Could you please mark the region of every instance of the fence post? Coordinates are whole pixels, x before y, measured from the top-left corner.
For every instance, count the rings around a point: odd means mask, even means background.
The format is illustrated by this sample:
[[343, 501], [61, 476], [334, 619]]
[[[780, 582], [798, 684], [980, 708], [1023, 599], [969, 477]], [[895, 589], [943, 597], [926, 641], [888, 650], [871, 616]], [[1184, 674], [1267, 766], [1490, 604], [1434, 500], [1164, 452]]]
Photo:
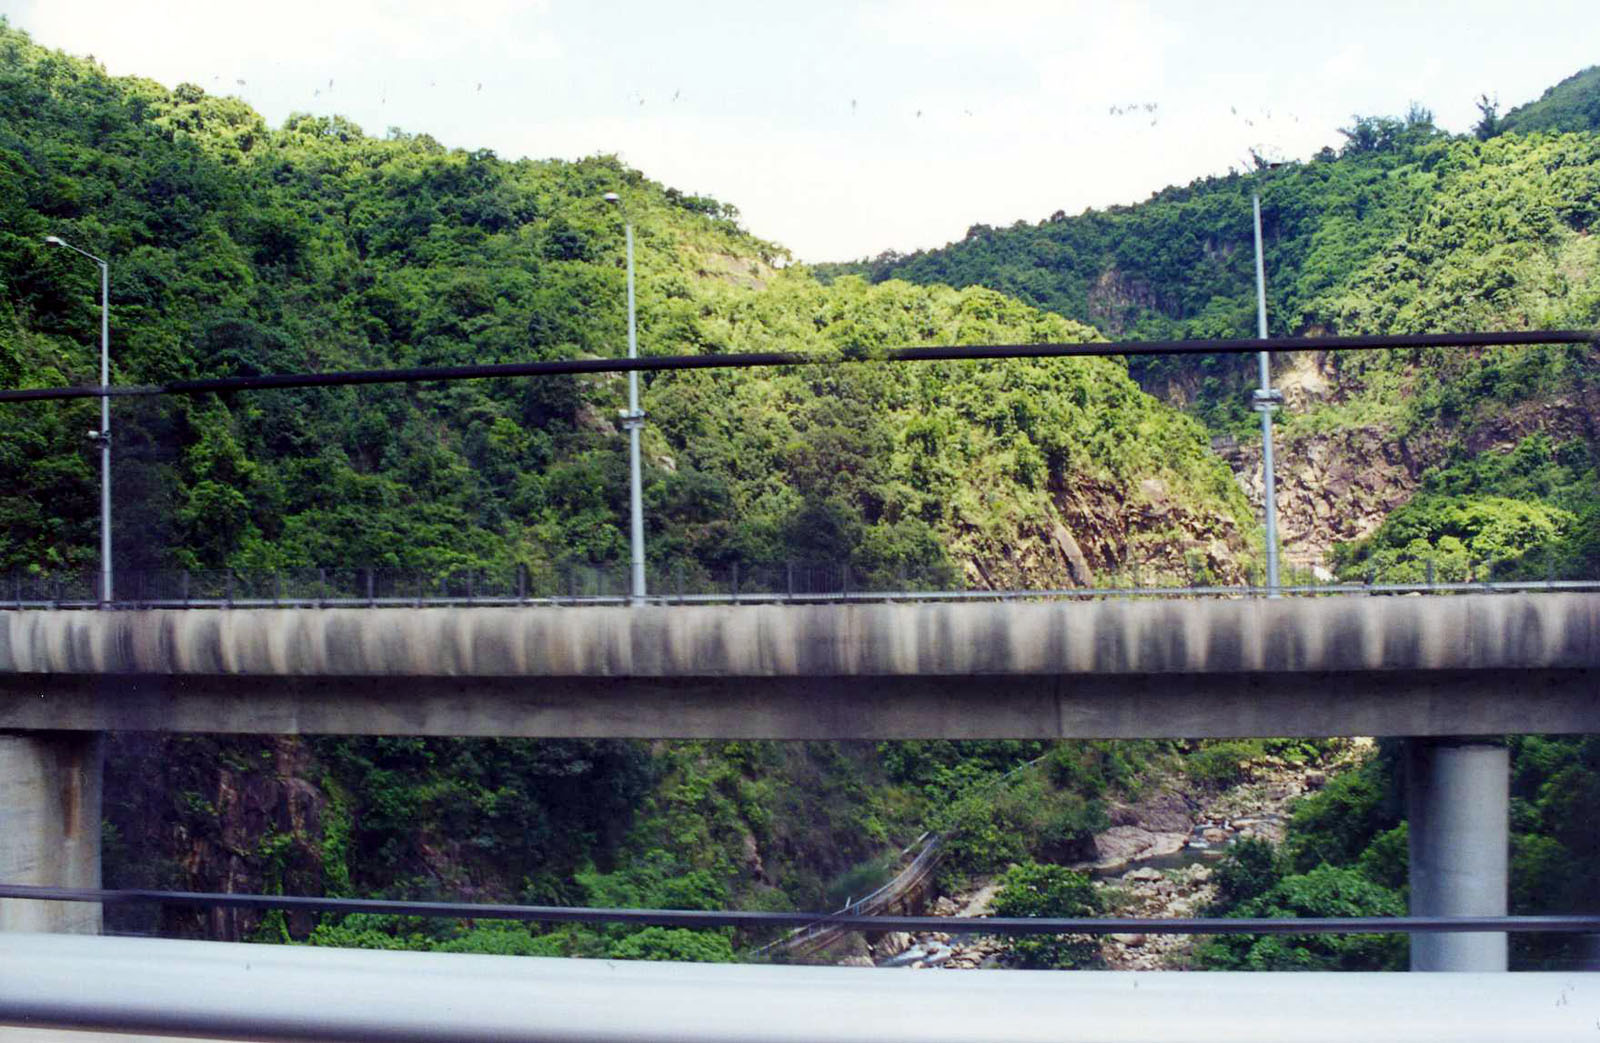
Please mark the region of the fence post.
[[1433, 558], [1428, 558], [1425, 564], [1425, 582], [1428, 587], [1432, 587], [1435, 583], [1435, 564]]
[[850, 592], [850, 567], [846, 561], [841, 568], [841, 592], [844, 600], [848, 600]]
[[468, 606], [473, 603], [474, 595], [474, 590], [475, 570], [469, 569], [467, 573], [466, 584], [466, 598]]
[[794, 562], [791, 560], [786, 563], [786, 573], [787, 595], [790, 601], [794, 600], [795, 591]]
[[364, 577], [368, 607], [370, 608], [375, 607], [374, 575], [372, 567], [366, 567], [364, 570]]
[[274, 570], [273, 574], [273, 596], [275, 606], [281, 606], [281, 597], [282, 593], [281, 584], [281, 575], [278, 571]]
[[327, 593], [326, 572], [325, 567], [319, 567], [318, 572], [316, 606], [319, 608], [325, 607], [325, 601]]
[[235, 593], [235, 589], [234, 574], [230, 568], [226, 573], [225, 596], [225, 603], [228, 608], [232, 609]]
[[731, 569], [731, 593], [733, 602], [737, 602], [739, 598], [739, 566], [738, 562], [733, 562]]
[[527, 600], [527, 572], [525, 564], [518, 562], [516, 567], [517, 577], [517, 596], [519, 603]]
[[190, 572], [186, 569], [181, 572], [180, 586], [181, 598], [184, 607], [188, 608], [190, 597]]

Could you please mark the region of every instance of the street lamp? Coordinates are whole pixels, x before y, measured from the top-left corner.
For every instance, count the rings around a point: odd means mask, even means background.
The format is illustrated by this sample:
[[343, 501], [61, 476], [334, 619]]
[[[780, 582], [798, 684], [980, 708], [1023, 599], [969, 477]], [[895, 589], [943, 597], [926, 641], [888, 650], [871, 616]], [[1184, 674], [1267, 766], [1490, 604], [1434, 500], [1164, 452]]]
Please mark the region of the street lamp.
[[99, 266], [101, 277], [101, 352], [100, 356], [101, 418], [99, 430], [90, 432], [91, 439], [98, 444], [101, 452], [101, 578], [99, 602], [103, 607], [109, 605], [113, 599], [113, 572], [111, 548], [111, 509], [110, 426], [109, 395], [105, 393], [109, 385], [109, 267], [106, 261], [75, 246], [56, 236], [44, 236], [45, 243], [65, 248], [91, 260]]
[[[629, 405], [627, 410], [621, 412], [623, 427], [629, 432], [630, 456], [631, 567], [631, 605], [644, 605], [646, 589], [641, 481], [640, 432], [646, 415], [640, 408], [637, 370], [628, 372]], [[603, 196], [605, 202], [620, 207], [624, 216], [627, 274], [628, 359], [637, 359], [637, 342], [633, 224], [621, 196], [613, 191]]]
[[[1273, 411], [1283, 399], [1282, 392], [1271, 388], [1270, 353], [1264, 350], [1258, 353], [1260, 386], [1252, 395], [1252, 407], [1260, 413], [1262, 434], [1266, 557], [1266, 584], [1269, 597], [1278, 597], [1280, 593], [1272, 415]], [[1255, 263], [1257, 298], [1258, 338], [1264, 340], [1268, 337], [1264, 284], [1264, 271], [1259, 184], [1252, 191], [1254, 221]]]

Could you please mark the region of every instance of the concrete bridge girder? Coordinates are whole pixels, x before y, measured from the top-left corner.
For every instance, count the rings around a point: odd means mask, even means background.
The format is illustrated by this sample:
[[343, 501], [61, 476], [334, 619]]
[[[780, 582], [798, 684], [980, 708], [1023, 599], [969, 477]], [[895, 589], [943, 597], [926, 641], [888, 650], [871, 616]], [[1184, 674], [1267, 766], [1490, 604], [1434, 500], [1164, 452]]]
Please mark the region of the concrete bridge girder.
[[1600, 594], [1497, 594], [1442, 597], [1334, 597], [1321, 599], [814, 605], [368, 609], [29, 611], [0, 613], [0, 674], [128, 675], [676, 678], [1174, 675], [1408, 672], [1590, 668], [1600, 662]]

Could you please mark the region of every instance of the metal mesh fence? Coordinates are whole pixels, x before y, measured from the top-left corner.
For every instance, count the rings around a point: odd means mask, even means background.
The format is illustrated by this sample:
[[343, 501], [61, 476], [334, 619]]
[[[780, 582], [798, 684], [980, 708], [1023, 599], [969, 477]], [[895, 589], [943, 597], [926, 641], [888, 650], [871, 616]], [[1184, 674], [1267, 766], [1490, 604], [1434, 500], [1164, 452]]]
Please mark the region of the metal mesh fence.
[[[631, 568], [623, 563], [535, 568], [518, 565], [488, 568], [430, 570], [386, 567], [329, 567], [270, 570], [126, 570], [115, 573], [112, 600], [104, 601], [99, 572], [21, 570], [0, 578], [0, 608], [89, 608], [107, 605], [127, 608], [400, 607], [541, 604], [632, 604]], [[709, 568], [686, 564], [647, 568], [644, 600], [650, 604], [827, 602], [832, 601], [927, 601], [1165, 597], [1245, 597], [1600, 590], [1600, 578], [1498, 579], [1490, 566], [1468, 580], [1379, 583], [1370, 576], [1359, 582], [1323, 580], [1306, 570], [1287, 571], [1278, 590], [1268, 590], [1256, 576], [1243, 585], [1217, 585], [1195, 577], [1188, 583], [1140, 582], [1136, 569], [1102, 576], [1095, 586], [997, 589], [931, 582], [889, 570], [866, 571], [841, 563], [781, 562]]]

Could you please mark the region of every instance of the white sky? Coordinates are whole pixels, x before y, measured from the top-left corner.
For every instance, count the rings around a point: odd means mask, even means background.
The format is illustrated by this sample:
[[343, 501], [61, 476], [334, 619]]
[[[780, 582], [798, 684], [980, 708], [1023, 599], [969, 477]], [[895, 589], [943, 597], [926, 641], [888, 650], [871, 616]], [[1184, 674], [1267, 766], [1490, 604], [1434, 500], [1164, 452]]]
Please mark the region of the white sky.
[[1487, 91], [1509, 108], [1600, 57], [1600, 18], [1592, 0], [1434, 3], [1352, 0], [1317, 5], [1065, 0], [919, 0], [660, 3], [631, 0], [274, 0], [0, 0], [0, 13], [43, 45], [97, 58], [112, 72], [240, 95], [275, 125], [291, 112], [340, 113], [378, 136], [391, 126], [428, 133], [451, 147], [492, 148], [503, 157], [566, 157], [613, 151], [655, 180], [734, 203], [751, 232], [789, 246], [802, 260], [835, 260], [942, 245], [978, 222], [1000, 225], [1146, 198], [1153, 190], [1238, 165], [1252, 145], [1297, 158], [1333, 143], [1353, 113], [1399, 115], [1413, 99], [1433, 108], [1441, 125], [1460, 132], [1476, 121], [1475, 97]]

